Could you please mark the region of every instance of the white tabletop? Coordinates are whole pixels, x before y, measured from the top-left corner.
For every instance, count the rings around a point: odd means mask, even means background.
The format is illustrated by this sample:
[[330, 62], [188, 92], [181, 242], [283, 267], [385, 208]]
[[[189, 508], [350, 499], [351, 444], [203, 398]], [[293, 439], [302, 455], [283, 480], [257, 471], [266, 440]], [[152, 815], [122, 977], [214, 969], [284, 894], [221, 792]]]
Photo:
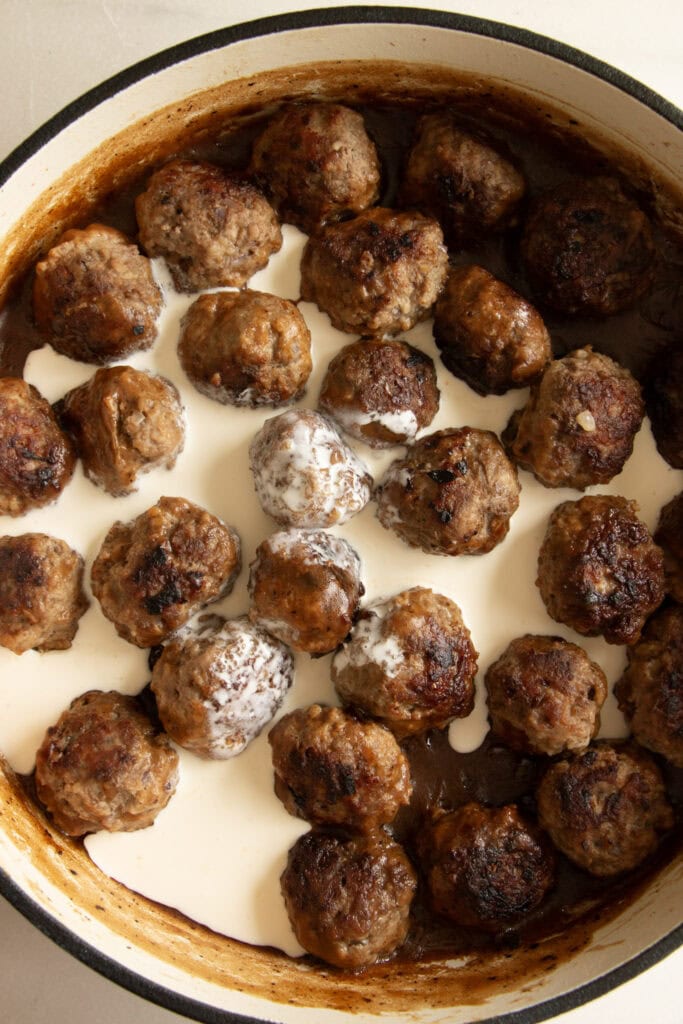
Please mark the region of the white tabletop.
[[[105, 78], [144, 57], [180, 41], [248, 18], [324, 6], [348, 6], [341, 0], [336, 4], [279, 0], [249, 0], [249, 4], [222, 3], [217, 0], [0, 0], [3, 28], [0, 34], [0, 94], [3, 100], [0, 136], [0, 159], [62, 106]], [[434, 0], [430, 3], [404, 0], [405, 6], [451, 10], [521, 26], [568, 43], [618, 67], [683, 108], [683, 6], [679, 0], [496, 0]], [[10, 1024], [111, 1024], [171, 1024], [183, 1018], [145, 1002], [89, 970], [43, 936], [0, 897], [0, 1019]], [[683, 974], [683, 948], [602, 998], [554, 1019], [550, 1024], [601, 1024], [611, 1020], [623, 1024], [681, 1024], [683, 1020], [679, 980]]]

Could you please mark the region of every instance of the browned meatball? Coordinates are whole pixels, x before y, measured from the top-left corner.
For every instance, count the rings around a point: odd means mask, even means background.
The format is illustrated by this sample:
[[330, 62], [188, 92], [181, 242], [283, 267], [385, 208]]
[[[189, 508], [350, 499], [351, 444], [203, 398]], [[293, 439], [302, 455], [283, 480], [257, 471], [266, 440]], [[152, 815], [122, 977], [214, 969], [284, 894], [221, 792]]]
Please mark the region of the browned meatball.
[[502, 394], [512, 388], [525, 387], [538, 378], [552, 357], [550, 337], [541, 316], [529, 302], [482, 267], [467, 265], [451, 270], [435, 307], [434, 336], [444, 364], [455, 376], [463, 380], [480, 395]]
[[653, 538], [663, 551], [666, 586], [668, 592], [675, 601], [683, 604], [683, 490], [662, 508], [656, 530]]
[[540, 904], [554, 882], [555, 859], [550, 845], [537, 828], [522, 817], [514, 804], [492, 809], [477, 803], [469, 803], [452, 812], [442, 814], [426, 826], [419, 836], [418, 848], [433, 909], [461, 925], [495, 931], [515, 924]]
[[630, 372], [605, 355], [594, 352], [589, 345], [549, 364], [540, 382], [533, 385], [527, 405], [514, 414], [502, 437], [508, 451], [519, 466], [532, 472], [541, 483], [549, 487], [572, 487], [582, 490], [589, 486], [607, 483], [622, 470], [633, 449], [634, 438], [640, 428], [644, 414], [644, 406], [639, 385]]
[[349, 835], [313, 830], [300, 838], [291, 849], [280, 882], [287, 912], [296, 937], [306, 951], [339, 968], [358, 970], [390, 956], [404, 941], [408, 932], [410, 907], [417, 887], [416, 874], [402, 847], [381, 829], [362, 835]]
[[341, 708], [315, 705], [288, 713], [276, 723], [269, 734], [275, 775], [275, 792], [289, 813], [315, 824], [344, 826], [364, 831], [392, 821], [401, 806], [408, 804], [412, 791], [409, 763], [391, 732], [375, 722], [361, 721]]
[[242, 286], [257, 271], [266, 265], [271, 255], [281, 249], [282, 235], [275, 212], [260, 191], [252, 185], [225, 172], [222, 168], [201, 161], [173, 160], [151, 175], [146, 191], [137, 197], [135, 205], [141, 243], [150, 256], [164, 258], [169, 268], [176, 288], [185, 293], [219, 286]]
[[257, 495], [264, 511], [280, 525], [307, 528], [327, 527], [345, 522], [364, 508], [371, 496], [372, 478], [361, 460], [342, 439], [337, 429], [330, 420], [313, 410], [298, 409], [287, 411], [267, 420], [252, 442], [250, 448], [250, 463]]
[[76, 458], [72, 441], [60, 428], [50, 404], [40, 394], [36, 388], [19, 378], [0, 378], [0, 515], [19, 516], [34, 508], [45, 506], [56, 500], [73, 475]]
[[274, 716], [293, 680], [293, 658], [286, 646], [244, 617], [240, 617], [170, 641], [154, 665], [151, 684], [162, 724], [172, 739], [181, 746], [204, 758], [227, 759], [240, 753]]
[[92, 567], [91, 581], [93, 593], [100, 603], [104, 615], [113, 622], [119, 635], [139, 647], [149, 647], [158, 644], [184, 625], [198, 609], [228, 593], [240, 568], [240, 542], [235, 531], [205, 510], [183, 498], [163, 497], [155, 505], [128, 523], [116, 522], [109, 530]]
[[630, 723], [633, 735], [639, 744], [663, 756], [678, 768], [683, 768], [683, 606], [677, 605], [660, 610], [647, 622], [640, 640], [628, 650], [628, 666], [614, 688], [620, 706]]
[[647, 410], [658, 450], [661, 456], [674, 468], [683, 469], [683, 343], [679, 339], [661, 352], [652, 362], [648, 370], [645, 390]]
[[415, 587], [384, 601], [375, 602], [363, 610], [344, 647], [335, 655], [332, 665], [332, 680], [342, 701], [380, 720], [399, 738], [435, 727], [442, 728], [452, 719], [468, 717], [474, 706], [474, 679], [477, 668], [477, 654], [458, 606], [448, 598], [421, 587]]
[[56, 351], [77, 360], [100, 365], [124, 358], [134, 352], [150, 348], [157, 336], [156, 321], [162, 306], [162, 295], [153, 277], [150, 262], [126, 236], [114, 228], [96, 223], [84, 229], [70, 229], [36, 266], [33, 299], [34, 315], [38, 328]]
[[659, 769], [649, 754], [633, 745], [597, 742], [582, 753], [574, 754], [552, 764], [543, 777], [537, 791], [539, 821], [559, 850], [583, 869], [597, 876], [608, 877], [633, 869], [655, 850], [663, 834], [672, 827], [674, 819]]
[[285, 105], [271, 119], [254, 144], [250, 169], [284, 221], [291, 222], [307, 233], [312, 233], [327, 221], [351, 213], [358, 213], [374, 203], [379, 196], [380, 166], [376, 150], [366, 131], [362, 115], [347, 107], [336, 103], [300, 102]]
[[42, 651], [68, 649], [71, 645], [78, 628], [78, 621], [89, 605], [83, 590], [83, 558], [62, 540], [40, 533], [29, 533], [18, 536], [0, 537], [0, 644], [19, 655], [30, 649]]
[[602, 635], [609, 644], [630, 644], [636, 641], [646, 620], [664, 598], [663, 553], [654, 543], [644, 523], [637, 518], [637, 503], [619, 496], [594, 495], [559, 505], [551, 515], [539, 555], [537, 584], [549, 615], [585, 636]]
[[250, 568], [249, 591], [252, 603], [248, 616], [295, 650], [318, 655], [334, 650], [348, 634], [356, 615], [364, 588], [360, 578], [360, 559], [348, 541], [321, 530], [293, 530], [275, 532], [260, 544]]
[[191, 382], [200, 392], [217, 401], [242, 406], [281, 405], [301, 397], [312, 368], [310, 331], [293, 302], [259, 291], [243, 290], [236, 292], [220, 292], [201, 295], [190, 307], [183, 321], [178, 350], [180, 361]]
[[68, 393], [59, 405], [58, 414], [63, 425], [74, 438], [86, 474], [90, 480], [114, 496], [125, 495], [135, 490], [137, 476], [157, 468], [172, 469], [184, 443], [185, 431], [183, 410], [178, 392], [174, 385], [164, 378], [126, 366], [100, 368], [89, 381]]
[[429, 356], [403, 341], [374, 338], [352, 342], [340, 350], [330, 363], [322, 383], [319, 399], [320, 410], [334, 418], [345, 432], [372, 447], [380, 448], [412, 441], [419, 430], [429, 425], [438, 411], [439, 393], [433, 361]]
[[512, 641], [500, 657], [488, 668], [485, 679], [492, 730], [509, 747], [524, 752], [551, 756], [564, 752], [584, 749], [597, 734], [600, 724], [600, 710], [607, 696], [607, 680], [603, 671], [579, 646], [557, 637], [526, 635]]
[[402, 203], [430, 213], [440, 221], [450, 245], [459, 247], [508, 226], [515, 216], [518, 205], [525, 191], [525, 179], [514, 165], [487, 141], [463, 130], [448, 113], [437, 112], [423, 116], [418, 123], [417, 135], [407, 160], [401, 192]]
[[364, 335], [396, 334], [408, 330], [429, 315], [443, 285], [447, 271], [447, 255], [440, 226], [433, 219], [411, 211], [402, 212], [375, 207], [346, 222], [329, 225], [310, 238], [304, 250], [301, 266], [301, 295], [304, 300], [314, 302], [329, 316], [333, 326], [342, 331]]
[[654, 274], [655, 250], [650, 224], [644, 212], [623, 194], [619, 185], [613, 179], [599, 179], [567, 181], [541, 195], [532, 205], [524, 226], [521, 242], [521, 255], [531, 285], [539, 299], [553, 309], [566, 314], [610, 315], [632, 306], [650, 287]]
[[511, 464], [495, 434], [474, 428], [465, 427], [439, 431], [421, 439], [412, 446], [404, 457], [393, 462], [377, 490], [378, 517], [383, 526], [391, 529], [408, 544], [434, 554], [481, 554], [489, 551], [502, 541], [509, 531], [509, 519], [518, 507], [520, 490], [515, 467]]
[[174, 794], [178, 777], [178, 756], [165, 734], [158, 732], [134, 698], [117, 693], [92, 690], [75, 699], [53, 727], [49, 728], [36, 757], [35, 783], [38, 797], [50, 813], [58, 827], [67, 834], [77, 836], [96, 831], [132, 831], [149, 826]]

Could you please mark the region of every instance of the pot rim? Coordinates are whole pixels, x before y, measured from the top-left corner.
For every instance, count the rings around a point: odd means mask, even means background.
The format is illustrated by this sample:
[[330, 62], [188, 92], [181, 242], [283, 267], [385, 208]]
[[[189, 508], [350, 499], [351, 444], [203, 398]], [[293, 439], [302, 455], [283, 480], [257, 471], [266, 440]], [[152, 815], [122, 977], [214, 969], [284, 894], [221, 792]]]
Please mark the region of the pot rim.
[[[127, 87], [192, 57], [245, 40], [287, 31], [351, 24], [395, 24], [439, 28], [482, 36], [523, 47], [570, 65], [616, 87], [683, 131], [683, 110], [631, 76], [577, 48], [535, 32], [495, 20], [431, 9], [371, 5], [318, 8], [284, 13], [240, 23], [200, 35], [174, 45], [133, 64], [95, 86], [59, 110], [0, 161], [0, 188], [17, 170], [68, 125]], [[205, 1024], [265, 1024], [265, 1020], [219, 1009], [168, 988], [121, 964], [79, 937], [34, 900], [0, 866], [0, 894], [35, 927], [71, 955], [112, 982], [150, 1002]], [[655, 965], [683, 945], [683, 923], [649, 947], [614, 969], [572, 990], [530, 1007], [486, 1019], [482, 1024], [536, 1024], [595, 1000]]]

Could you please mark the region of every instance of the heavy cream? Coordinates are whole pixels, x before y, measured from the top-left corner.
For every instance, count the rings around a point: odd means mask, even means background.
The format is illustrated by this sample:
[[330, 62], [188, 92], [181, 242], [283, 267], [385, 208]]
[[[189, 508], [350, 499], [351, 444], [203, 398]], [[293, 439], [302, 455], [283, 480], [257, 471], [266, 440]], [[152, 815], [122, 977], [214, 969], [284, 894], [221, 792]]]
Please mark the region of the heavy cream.
[[[86, 838], [87, 851], [102, 870], [131, 888], [221, 932], [250, 943], [277, 946], [293, 956], [302, 952], [287, 921], [279, 890], [279, 877], [290, 846], [309, 826], [288, 815], [274, 794], [267, 728], [241, 754], [227, 761], [204, 761], [180, 749], [180, 780], [177, 792], [151, 828], [132, 833], [100, 833]], [[64, 539], [86, 558], [86, 578], [106, 532], [115, 520], [129, 521], [165, 495], [187, 497], [233, 525], [241, 536], [244, 566], [232, 594], [209, 609], [233, 618], [248, 611], [247, 570], [259, 542], [278, 528], [261, 510], [249, 466], [249, 444], [265, 420], [278, 411], [223, 406], [195, 391], [178, 363], [176, 348], [181, 318], [195, 297], [176, 294], [162, 265], [155, 268], [166, 298], [155, 347], [128, 360], [131, 365], [165, 375], [180, 389], [187, 422], [186, 444], [172, 471], [156, 470], [140, 478], [137, 492], [116, 500], [87, 480], [80, 467], [56, 504], [17, 519], [1, 518], [0, 532], [13, 535], [38, 530]], [[374, 502], [333, 532], [347, 539], [361, 557], [366, 605], [418, 584], [447, 595], [459, 605], [480, 657], [476, 707], [467, 719], [453, 722], [448, 735], [456, 751], [477, 749], [488, 730], [482, 674], [513, 638], [527, 632], [559, 635], [580, 644], [614, 682], [625, 664], [625, 649], [582, 637], [549, 619], [535, 585], [537, 555], [550, 511], [561, 501], [578, 498], [577, 491], [544, 489], [529, 473], [521, 472], [521, 501], [505, 543], [484, 556], [451, 558], [410, 549], [376, 520]], [[137, 693], [149, 682], [147, 654], [119, 638], [93, 598], [70, 650], [17, 656], [0, 647], [0, 747], [18, 773], [29, 773], [44, 733], [74, 697], [91, 688]], [[406, 334], [406, 340], [435, 358], [441, 395], [440, 411], [428, 430], [465, 425], [502, 431], [512, 411], [525, 402], [525, 391], [483, 399], [441, 366], [427, 321]], [[647, 421], [636, 438], [635, 450], [624, 470], [609, 486], [591, 489], [636, 498], [643, 520], [654, 529], [661, 506], [683, 487], [683, 473], [671, 470], [657, 454]], [[52, 402], [90, 377], [94, 368], [63, 358], [46, 347], [30, 355], [25, 376]], [[305, 237], [294, 228], [284, 227], [284, 246], [249, 286], [295, 300], [299, 292], [299, 259]], [[313, 702], [336, 703], [330, 679], [331, 656], [316, 659], [297, 654], [295, 680], [278, 714]], [[310, 304], [299, 305], [312, 333], [314, 368], [301, 407], [314, 408], [327, 362], [351, 338], [331, 328], [328, 318]], [[358, 442], [349, 442], [377, 481], [402, 449], [374, 450]], [[602, 736], [623, 735], [624, 722], [611, 695], [602, 714]]]

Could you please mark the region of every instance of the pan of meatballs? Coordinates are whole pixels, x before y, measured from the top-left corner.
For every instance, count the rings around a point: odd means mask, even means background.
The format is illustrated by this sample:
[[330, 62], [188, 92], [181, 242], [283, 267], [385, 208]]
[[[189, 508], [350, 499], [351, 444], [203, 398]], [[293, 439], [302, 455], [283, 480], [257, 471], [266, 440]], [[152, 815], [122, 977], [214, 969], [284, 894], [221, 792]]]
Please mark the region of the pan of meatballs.
[[[3, 170], [0, 267], [0, 888], [43, 929], [105, 974], [198, 1021], [332, 1021], [340, 1011], [359, 1021], [539, 1021], [584, 1000], [681, 943], [683, 871], [683, 148], [680, 112], [539, 38], [484, 31], [469, 19], [417, 11], [394, 22], [388, 9], [247, 25], [190, 43], [120, 78], [102, 104], [95, 95]], [[359, 58], [361, 37], [372, 39], [373, 60]]]

